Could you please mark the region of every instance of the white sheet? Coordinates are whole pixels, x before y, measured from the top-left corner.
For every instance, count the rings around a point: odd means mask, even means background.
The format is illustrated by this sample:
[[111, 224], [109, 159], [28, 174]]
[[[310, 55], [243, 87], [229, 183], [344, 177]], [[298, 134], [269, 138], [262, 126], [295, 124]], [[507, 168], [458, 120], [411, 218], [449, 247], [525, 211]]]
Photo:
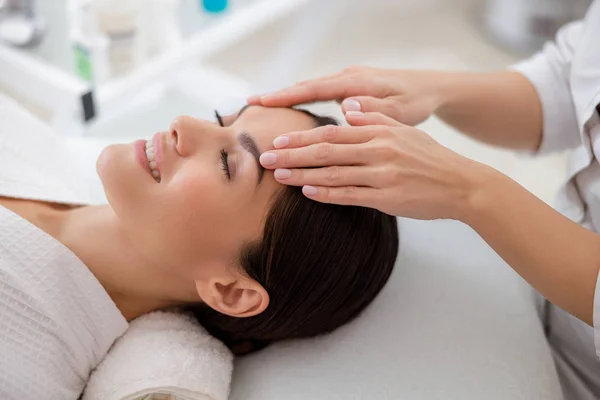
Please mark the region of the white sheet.
[[310, 340], [277, 344], [260, 353], [238, 360], [234, 369], [231, 400], [346, 400], [363, 399], [392, 400], [402, 399], [519, 400], [560, 400], [562, 396], [551, 354], [538, 318], [532, 289], [523, 281], [469, 228], [452, 221], [427, 222], [400, 220], [401, 252], [396, 269], [387, 287], [360, 319], [328, 336]]

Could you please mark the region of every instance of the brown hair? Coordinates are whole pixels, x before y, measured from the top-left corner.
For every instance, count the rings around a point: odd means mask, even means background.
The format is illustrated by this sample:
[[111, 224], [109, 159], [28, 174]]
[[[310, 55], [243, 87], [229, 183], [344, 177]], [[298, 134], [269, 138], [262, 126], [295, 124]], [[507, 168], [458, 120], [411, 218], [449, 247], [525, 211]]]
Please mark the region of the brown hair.
[[[396, 218], [375, 210], [361, 207], [324, 204], [306, 198], [298, 187], [285, 187], [277, 197], [266, 220], [262, 241], [247, 245], [241, 255], [241, 264], [246, 274], [261, 284], [270, 295], [270, 304], [262, 314], [248, 318], [235, 318], [220, 313], [205, 305], [195, 307], [191, 310], [202, 325], [214, 336], [220, 339], [236, 354], [242, 354], [259, 349], [277, 340], [308, 337], [331, 331], [355, 318], [377, 295], [386, 283], [393, 269], [398, 251], [398, 235]], [[317, 116], [300, 109], [313, 118], [318, 126], [338, 123], [333, 118]]]

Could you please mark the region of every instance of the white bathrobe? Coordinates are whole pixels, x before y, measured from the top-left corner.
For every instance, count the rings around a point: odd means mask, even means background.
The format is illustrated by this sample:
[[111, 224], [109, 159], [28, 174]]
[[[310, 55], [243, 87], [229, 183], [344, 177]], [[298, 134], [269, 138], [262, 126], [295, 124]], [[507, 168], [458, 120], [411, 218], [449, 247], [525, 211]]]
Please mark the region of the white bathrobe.
[[[595, 0], [591, 6], [584, 19], [567, 25], [559, 31], [554, 42], [547, 43], [542, 51], [513, 67], [528, 78], [537, 90], [543, 109], [543, 137], [540, 153], [568, 150], [567, 180], [559, 191], [556, 206], [559, 211], [569, 218], [596, 233], [600, 233], [600, 53], [600, 0]], [[600, 279], [599, 275], [594, 298], [594, 324], [593, 328], [561, 309], [549, 304], [544, 319], [566, 399], [591, 400], [600, 398], [600, 302]]]
[[[82, 262], [64, 245], [16, 214], [0, 206], [0, 400], [20, 399], [78, 399], [91, 372], [102, 360], [111, 346], [128, 328], [127, 322], [100, 283]], [[74, 204], [86, 204], [90, 201], [87, 189], [62, 141], [57, 139], [48, 127], [35, 119], [11, 101], [0, 95], [0, 196]]]

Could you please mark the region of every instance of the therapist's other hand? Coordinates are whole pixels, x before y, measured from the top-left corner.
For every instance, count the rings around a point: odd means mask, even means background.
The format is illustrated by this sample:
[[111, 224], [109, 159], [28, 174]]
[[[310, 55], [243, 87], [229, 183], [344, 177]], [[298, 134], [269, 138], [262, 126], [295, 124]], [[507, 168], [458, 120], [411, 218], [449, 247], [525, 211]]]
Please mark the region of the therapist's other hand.
[[334, 75], [302, 82], [276, 92], [248, 99], [248, 104], [272, 107], [286, 107], [306, 103], [335, 100], [341, 102], [344, 111], [379, 112], [407, 125], [415, 125], [422, 122], [432, 115], [442, 102], [441, 93], [439, 89], [441, 77], [439, 72], [431, 71], [392, 70], [366, 67], [350, 67]]
[[303, 192], [306, 196], [319, 202], [375, 208], [387, 214], [419, 219], [459, 218], [459, 213], [476, 186], [475, 176], [481, 165], [463, 157], [439, 144], [427, 134], [415, 128], [404, 125], [380, 113], [366, 113], [348, 112], [345, 117], [352, 126], [326, 126], [307, 131], [286, 134], [274, 139], [275, 149], [262, 154], [260, 163], [266, 168], [275, 170], [275, 177], [279, 183], [295, 186], [303, 186]]

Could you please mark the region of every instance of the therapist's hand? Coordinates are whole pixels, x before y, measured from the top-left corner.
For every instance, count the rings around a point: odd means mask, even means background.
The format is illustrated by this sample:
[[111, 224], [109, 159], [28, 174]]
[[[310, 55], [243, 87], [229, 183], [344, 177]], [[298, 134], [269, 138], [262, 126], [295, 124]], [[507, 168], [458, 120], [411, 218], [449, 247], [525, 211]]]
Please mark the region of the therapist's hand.
[[380, 113], [363, 113], [350, 112], [345, 115], [351, 127], [326, 126], [307, 131], [285, 134], [273, 140], [276, 149], [263, 153], [260, 160], [264, 168], [275, 169], [275, 179], [284, 185], [303, 186], [303, 192], [306, 196], [319, 202], [370, 207], [392, 215], [419, 219], [460, 218], [460, 214], [481, 180], [480, 172], [484, 166], [461, 156], [439, 144], [427, 134], [415, 128], [404, 125]]
[[388, 116], [404, 124], [415, 125], [427, 119], [443, 103], [441, 85], [444, 75], [437, 71], [426, 71], [392, 70], [364, 67], [350, 67], [336, 74], [330, 76], [303, 82], [273, 93], [248, 99], [249, 104], [271, 107], [286, 107], [306, 103], [335, 100], [341, 102], [344, 112], [349, 111], [378, 112]]

